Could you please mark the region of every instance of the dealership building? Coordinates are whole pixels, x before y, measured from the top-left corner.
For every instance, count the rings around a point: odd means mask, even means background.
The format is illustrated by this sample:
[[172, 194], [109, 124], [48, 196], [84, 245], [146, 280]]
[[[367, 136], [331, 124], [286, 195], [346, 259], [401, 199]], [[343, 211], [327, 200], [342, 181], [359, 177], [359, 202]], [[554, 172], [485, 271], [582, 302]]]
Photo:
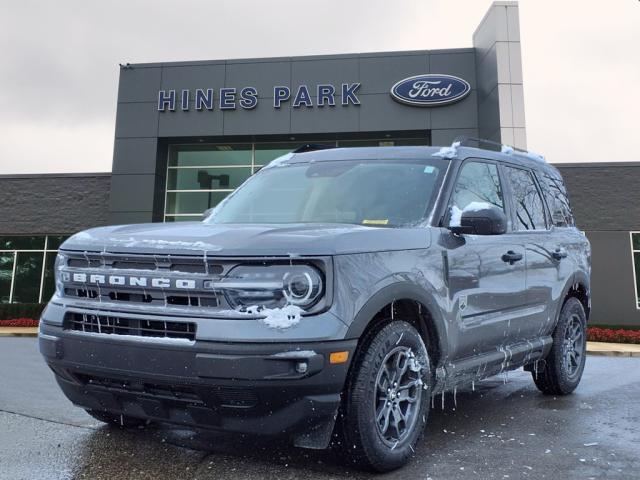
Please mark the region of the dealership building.
[[[479, 137], [526, 149], [526, 137], [518, 10], [517, 2], [495, 1], [473, 34], [470, 48], [397, 52], [121, 65], [112, 173], [85, 174], [0, 175], [0, 303], [45, 303], [53, 292], [53, 263], [57, 248], [66, 236], [87, 228], [110, 224], [199, 220], [203, 211], [214, 206], [266, 163], [306, 143], [334, 146], [447, 145], [460, 136]], [[640, 196], [635, 180], [640, 176], [640, 164], [603, 158], [601, 163], [569, 164], [555, 163], [567, 182], [578, 227], [585, 231], [593, 246], [593, 323], [640, 326], [640, 315], [636, 273], [640, 276], [640, 222]]]

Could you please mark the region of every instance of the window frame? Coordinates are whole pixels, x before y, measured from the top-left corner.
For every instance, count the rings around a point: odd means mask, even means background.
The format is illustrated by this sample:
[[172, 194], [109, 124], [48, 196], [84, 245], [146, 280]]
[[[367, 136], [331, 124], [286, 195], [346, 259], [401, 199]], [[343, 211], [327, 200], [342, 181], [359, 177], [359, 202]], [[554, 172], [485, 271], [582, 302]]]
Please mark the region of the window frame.
[[640, 295], [638, 291], [638, 279], [637, 275], [640, 274], [636, 269], [635, 262], [635, 257], [636, 253], [640, 255], [640, 249], [635, 249], [634, 247], [633, 236], [636, 235], [640, 236], [640, 231], [630, 231], [629, 235], [631, 254], [631, 260], [633, 276], [634, 288], [635, 302], [635, 306], [636, 310], [640, 310]]
[[[503, 169], [503, 176], [508, 189], [508, 202], [511, 208], [510, 209], [509, 223], [511, 224], [511, 231], [514, 233], [547, 233], [552, 230], [552, 225], [550, 222], [550, 216], [547, 203], [538, 179], [535, 173], [534, 169], [522, 165], [504, 162], [502, 162], [499, 166], [502, 171]], [[517, 219], [516, 214], [517, 210], [517, 206], [514, 201], [515, 197], [507, 170], [507, 168], [512, 168], [525, 171], [530, 174], [541, 201], [545, 225], [545, 229], [531, 229], [521, 230], [516, 228], [517, 224]]]
[[13, 260], [11, 280], [9, 294], [9, 300], [7, 304], [12, 304], [15, 294], [14, 295], [18, 253], [42, 253], [43, 257], [41, 269], [37, 303], [43, 303], [43, 298], [45, 274], [47, 267], [47, 253], [58, 253], [59, 249], [49, 249], [49, 237], [56, 237], [60, 236], [67, 237], [69, 234], [51, 233], [53, 234], [37, 235], [5, 235], [8, 237], [23, 237], [44, 236], [45, 238], [43, 249], [0, 249], [0, 253], [8, 253], [13, 255]]
[[447, 228], [449, 224], [451, 215], [451, 206], [452, 208], [455, 192], [455, 187], [460, 177], [461, 172], [468, 163], [484, 163], [494, 165], [498, 174], [501, 189], [503, 204], [503, 210], [508, 220], [507, 232], [509, 232], [511, 227], [510, 214], [510, 207], [505, 190], [505, 181], [504, 174], [501, 172], [500, 163], [491, 159], [480, 158], [476, 157], [469, 157], [459, 163], [456, 171], [452, 174], [452, 178], [449, 184], [449, 190], [447, 195], [447, 199], [440, 226], [444, 228]]

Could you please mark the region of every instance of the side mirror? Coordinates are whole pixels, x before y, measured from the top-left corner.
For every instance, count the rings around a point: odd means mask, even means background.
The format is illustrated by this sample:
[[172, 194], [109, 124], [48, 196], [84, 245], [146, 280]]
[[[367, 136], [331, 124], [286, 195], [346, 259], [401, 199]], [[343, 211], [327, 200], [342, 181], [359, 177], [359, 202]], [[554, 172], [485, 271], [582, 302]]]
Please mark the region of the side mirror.
[[495, 235], [505, 234], [507, 227], [507, 218], [505, 214], [501, 209], [487, 205], [473, 205], [473, 202], [461, 212], [459, 217], [459, 224], [456, 220], [455, 215], [452, 215], [451, 224], [448, 229], [456, 234]]
[[202, 220], [206, 220], [211, 214], [213, 212], [214, 208], [210, 208], [206, 210], [205, 210], [202, 215]]

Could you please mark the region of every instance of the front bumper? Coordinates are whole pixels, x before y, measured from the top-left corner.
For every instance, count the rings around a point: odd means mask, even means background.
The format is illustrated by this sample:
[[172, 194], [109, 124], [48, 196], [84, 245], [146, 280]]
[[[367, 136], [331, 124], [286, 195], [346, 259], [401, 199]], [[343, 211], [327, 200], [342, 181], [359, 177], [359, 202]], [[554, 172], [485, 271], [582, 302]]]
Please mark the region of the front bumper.
[[[276, 343], [234, 343], [197, 340], [193, 342], [163, 342], [132, 339], [109, 334], [89, 335], [41, 322], [39, 338], [40, 350], [66, 396], [75, 404], [82, 407], [153, 420], [234, 432], [270, 435], [283, 434], [293, 436], [297, 444], [314, 446], [313, 436], [333, 425], [350, 362], [356, 346], [356, 340]], [[334, 365], [329, 363], [330, 352], [349, 350], [349, 362]], [[299, 363], [306, 363], [306, 371], [302, 373], [296, 368]]]

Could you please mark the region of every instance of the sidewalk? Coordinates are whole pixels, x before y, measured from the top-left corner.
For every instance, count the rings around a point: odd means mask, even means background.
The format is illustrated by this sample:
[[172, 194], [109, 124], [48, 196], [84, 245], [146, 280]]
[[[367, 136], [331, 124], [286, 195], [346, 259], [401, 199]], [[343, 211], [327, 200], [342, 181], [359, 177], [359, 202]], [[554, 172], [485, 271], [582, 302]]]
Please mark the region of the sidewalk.
[[[587, 351], [589, 355], [600, 356], [638, 357], [640, 357], [640, 344], [604, 343], [606, 342], [587, 342]], [[38, 327], [0, 327], [0, 337], [7, 336], [33, 337], [37, 336]]]

